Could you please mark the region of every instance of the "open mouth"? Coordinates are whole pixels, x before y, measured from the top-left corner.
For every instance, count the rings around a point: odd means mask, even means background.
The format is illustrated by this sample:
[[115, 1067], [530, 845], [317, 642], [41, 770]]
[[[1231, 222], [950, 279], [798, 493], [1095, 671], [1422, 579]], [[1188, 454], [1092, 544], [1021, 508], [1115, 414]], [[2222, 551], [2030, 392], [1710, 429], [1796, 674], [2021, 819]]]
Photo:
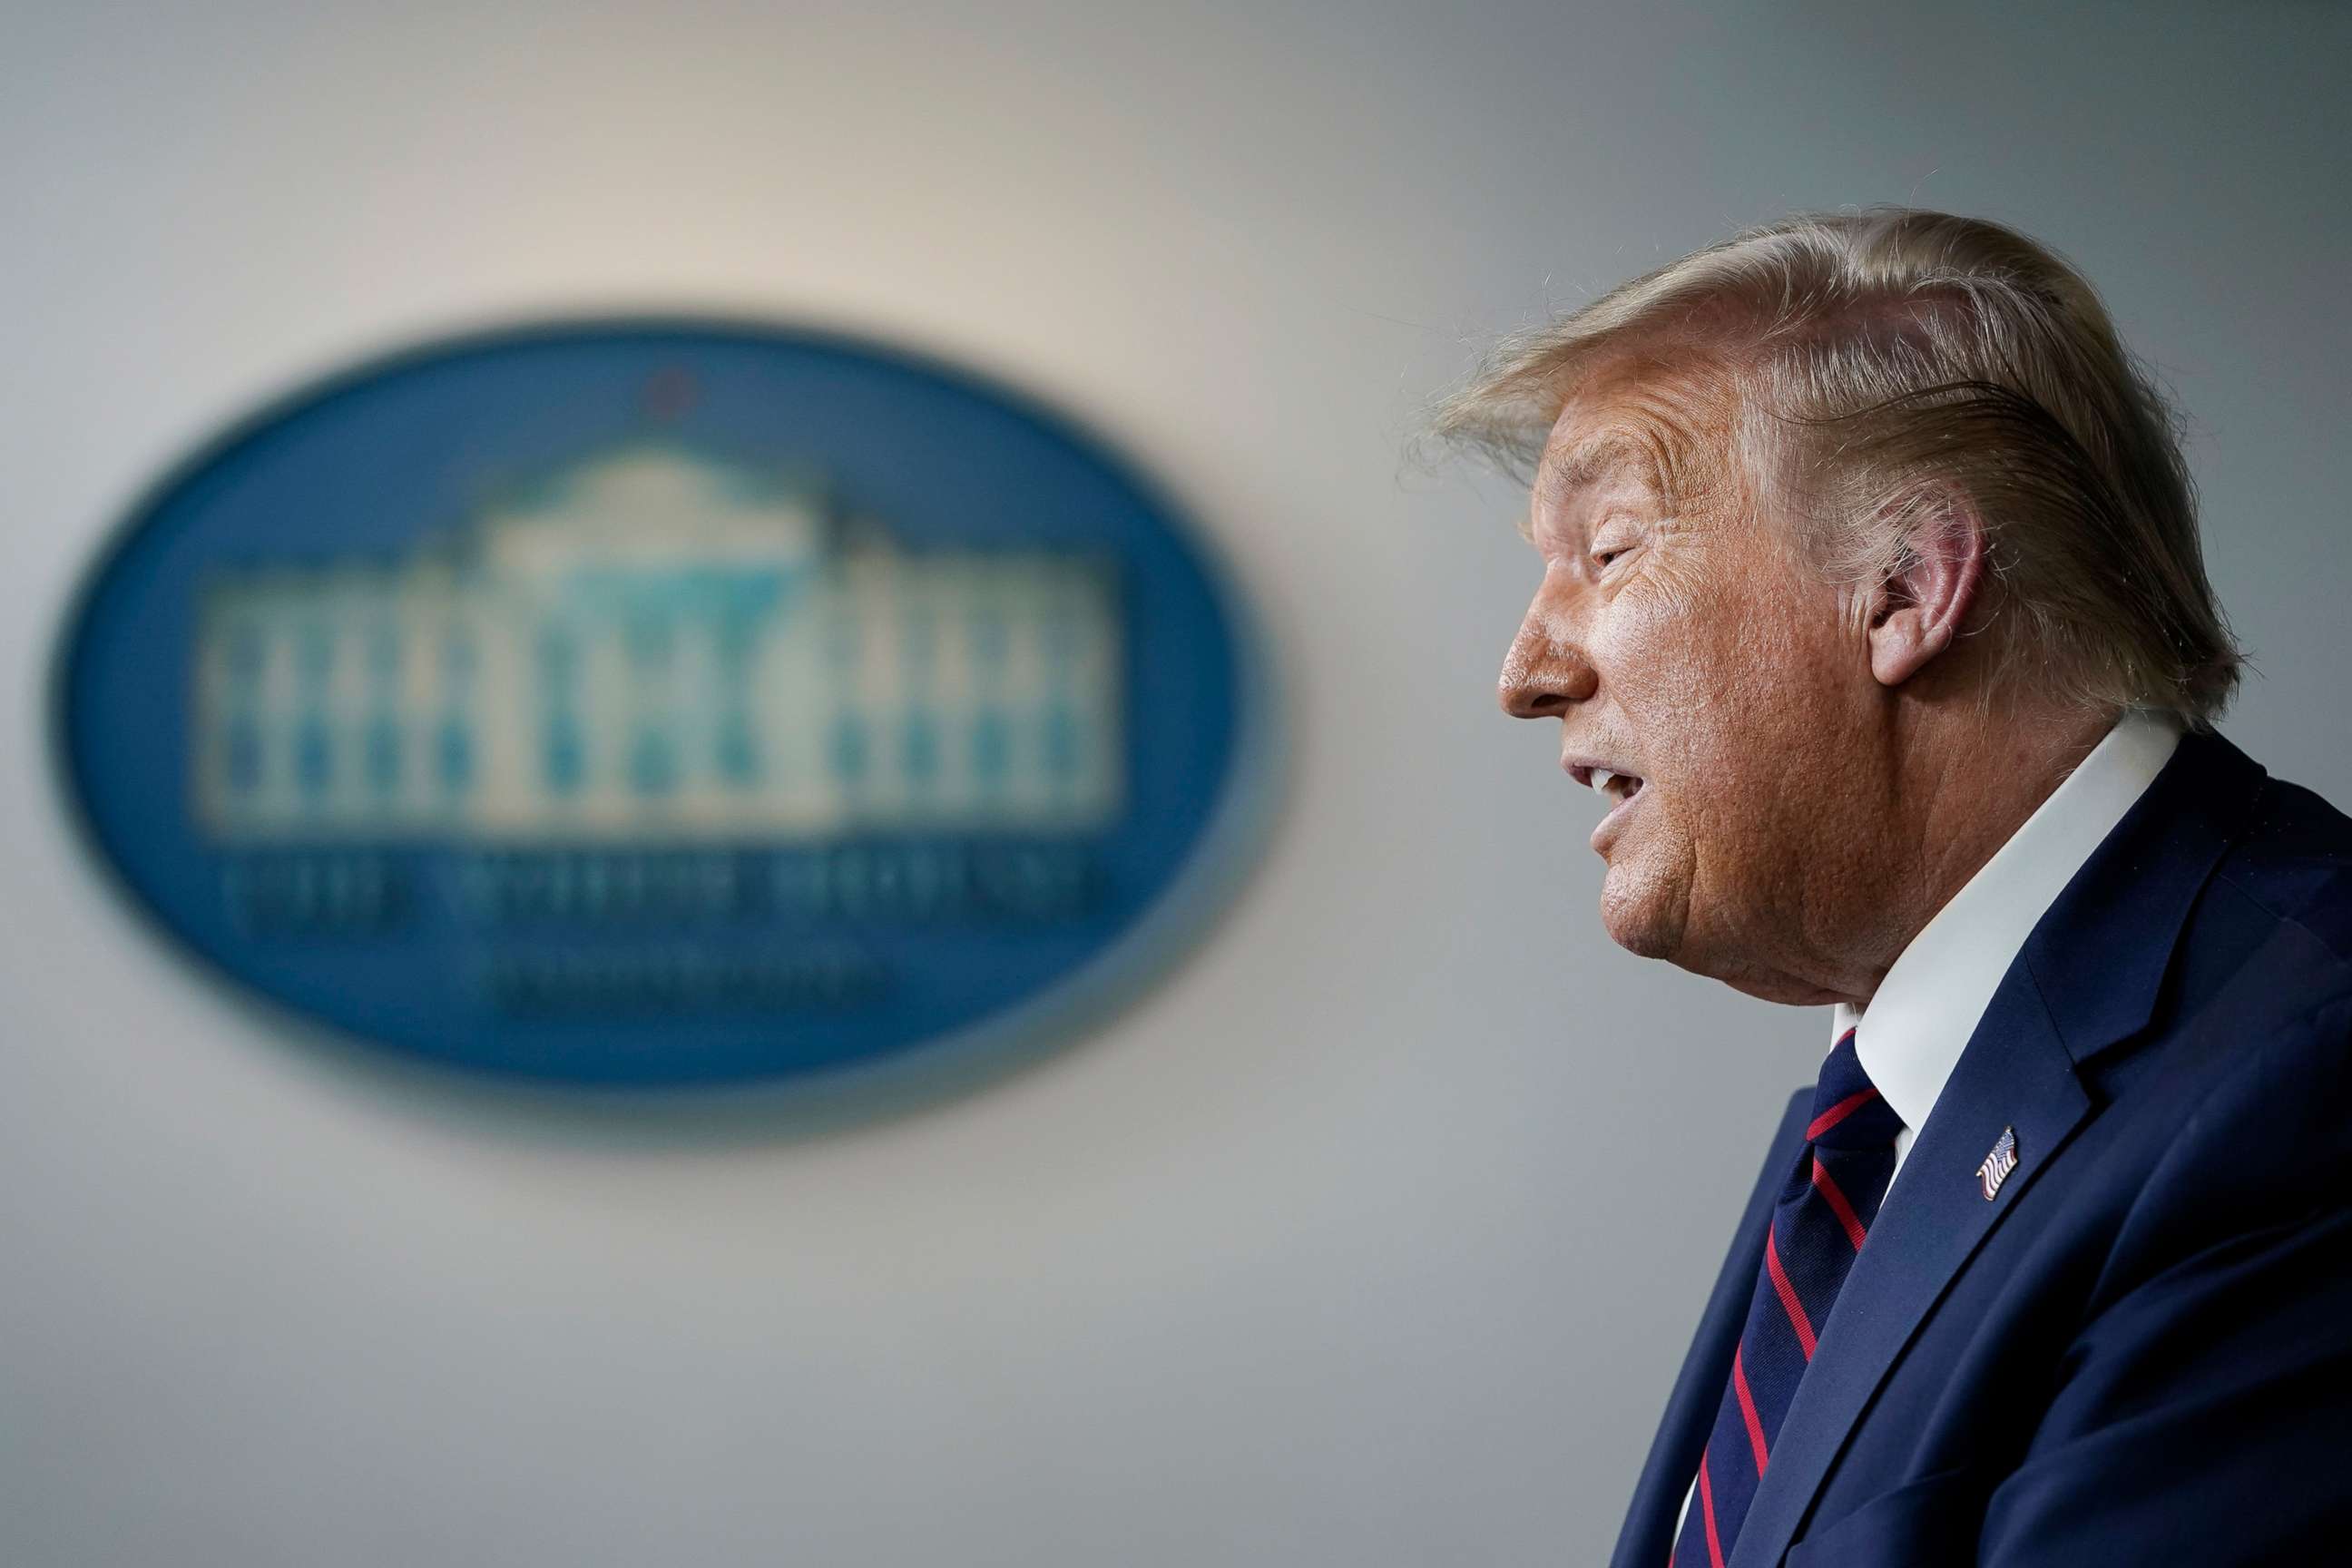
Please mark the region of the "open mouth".
[[1643, 792], [1646, 781], [1641, 776], [1597, 766], [1577, 765], [1570, 770], [1579, 783], [1589, 785], [1611, 799], [1613, 805], [1622, 805]]

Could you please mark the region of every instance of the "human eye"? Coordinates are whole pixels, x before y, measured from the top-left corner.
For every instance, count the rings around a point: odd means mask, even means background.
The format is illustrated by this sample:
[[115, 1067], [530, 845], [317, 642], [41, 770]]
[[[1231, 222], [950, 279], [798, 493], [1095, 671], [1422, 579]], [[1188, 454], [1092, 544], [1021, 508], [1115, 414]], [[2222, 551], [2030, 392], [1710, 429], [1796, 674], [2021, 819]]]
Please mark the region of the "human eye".
[[1641, 542], [1639, 529], [1629, 522], [1614, 521], [1603, 525], [1592, 534], [1587, 552], [1588, 558], [1597, 570], [1605, 570], [1636, 548]]

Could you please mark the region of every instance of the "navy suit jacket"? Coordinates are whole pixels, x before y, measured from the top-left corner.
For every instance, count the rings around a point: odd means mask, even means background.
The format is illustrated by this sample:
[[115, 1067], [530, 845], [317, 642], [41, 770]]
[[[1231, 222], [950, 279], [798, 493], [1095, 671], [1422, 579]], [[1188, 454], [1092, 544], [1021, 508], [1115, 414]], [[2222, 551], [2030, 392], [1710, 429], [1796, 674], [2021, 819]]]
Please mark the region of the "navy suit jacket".
[[[2352, 822], [2308, 791], [2276, 780], [2219, 737], [2191, 735], [2049, 910], [2011, 964], [1912, 1149], [1827, 1320], [1728, 1562], [1730, 1568], [1902, 1568], [2352, 1563]], [[1810, 1089], [1790, 1100], [1649, 1454], [1612, 1568], [1661, 1568], [1721, 1394], [1758, 1271], [1772, 1194], [1801, 1148]], [[1977, 1169], [2010, 1128], [2019, 1163], [1989, 1202]]]

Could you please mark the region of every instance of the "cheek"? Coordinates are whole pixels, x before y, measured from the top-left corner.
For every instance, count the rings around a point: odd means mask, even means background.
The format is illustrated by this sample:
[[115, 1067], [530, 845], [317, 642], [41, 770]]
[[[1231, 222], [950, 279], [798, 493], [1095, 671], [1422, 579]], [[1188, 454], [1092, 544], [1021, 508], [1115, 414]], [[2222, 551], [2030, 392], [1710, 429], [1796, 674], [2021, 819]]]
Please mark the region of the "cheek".
[[1835, 704], [1834, 596], [1807, 582], [1786, 581], [1777, 562], [1764, 560], [1706, 572], [1695, 563], [1659, 574], [1612, 605], [1610, 649], [1618, 676], [1618, 704], [1633, 725], [1634, 742], [1653, 762], [1686, 816], [1715, 816], [1727, 805], [1750, 816], [1797, 788], [1843, 731]]
[[1662, 570], [1622, 594], [1612, 607], [1609, 649], [1620, 707], [1634, 724], [1636, 746], [1662, 767], [1674, 759], [1712, 751], [1708, 739], [1724, 721], [1723, 704], [1738, 698], [1761, 631], [1746, 621], [1741, 605], [1724, 603], [1700, 573], [1687, 569], [1678, 572]]

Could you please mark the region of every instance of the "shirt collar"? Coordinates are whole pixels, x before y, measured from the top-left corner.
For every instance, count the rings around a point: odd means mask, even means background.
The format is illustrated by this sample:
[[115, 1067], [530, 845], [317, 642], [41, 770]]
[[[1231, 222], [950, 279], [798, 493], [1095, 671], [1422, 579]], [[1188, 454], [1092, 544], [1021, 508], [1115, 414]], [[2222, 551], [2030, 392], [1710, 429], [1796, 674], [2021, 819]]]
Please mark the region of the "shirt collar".
[[1903, 950], [1864, 1011], [1839, 1003], [1833, 1010], [1832, 1040], [1856, 1027], [1855, 1049], [1863, 1068], [1891, 1110], [1914, 1131], [1924, 1124], [1999, 984], [2042, 916], [2159, 773], [2179, 740], [2179, 728], [2168, 717], [2135, 710], [2127, 714]]

